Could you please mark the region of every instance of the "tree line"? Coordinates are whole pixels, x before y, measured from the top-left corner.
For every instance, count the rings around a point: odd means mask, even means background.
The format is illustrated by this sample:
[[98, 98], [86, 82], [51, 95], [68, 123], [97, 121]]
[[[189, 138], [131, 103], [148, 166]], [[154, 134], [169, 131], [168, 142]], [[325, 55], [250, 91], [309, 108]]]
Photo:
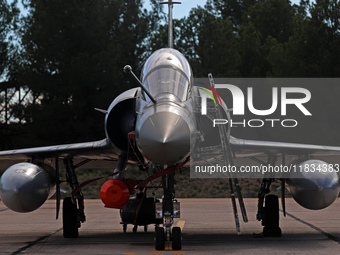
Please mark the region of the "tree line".
[[[144, 9], [142, 0], [49, 0], [27, 0], [17, 1], [0, 0], [0, 86], [19, 87], [29, 90], [32, 100], [25, 104], [12, 104], [10, 109], [13, 120], [9, 123], [1, 123], [0, 134], [0, 150], [30, 146], [36, 146], [102, 139], [104, 135], [103, 125], [104, 115], [94, 111], [94, 107], [106, 109], [116, 95], [136, 85], [122, 71], [123, 65], [130, 64], [136, 73], [139, 73], [146, 59], [154, 50], [167, 46], [167, 8], [159, 4], [160, 0], [151, 0], [151, 10]], [[338, 0], [318, 0], [314, 2], [303, 0], [298, 4], [293, 4], [288, 0], [208, 0], [204, 7], [193, 8], [187, 17], [174, 21], [174, 47], [182, 52], [188, 59], [192, 66], [195, 77], [206, 77], [210, 71], [216, 77], [340, 77], [340, 6]], [[23, 5], [27, 13], [23, 15], [18, 8], [19, 4]], [[3, 94], [0, 95], [0, 106], [4, 101]]]

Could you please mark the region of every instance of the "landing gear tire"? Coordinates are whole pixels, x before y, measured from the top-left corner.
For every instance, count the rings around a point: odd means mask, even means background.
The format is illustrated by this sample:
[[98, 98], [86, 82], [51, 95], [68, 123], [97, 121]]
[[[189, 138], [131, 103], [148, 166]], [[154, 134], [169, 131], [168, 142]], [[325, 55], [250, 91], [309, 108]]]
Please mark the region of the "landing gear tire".
[[281, 230], [279, 226], [279, 205], [278, 196], [271, 194], [270, 194], [265, 197], [264, 218], [262, 221], [262, 225], [264, 226], [263, 231], [263, 236], [268, 237], [281, 237], [282, 233]]
[[144, 231], [146, 234], [148, 230], [148, 226], [146, 224], [144, 227]]
[[172, 232], [172, 250], [181, 250], [182, 248], [182, 243], [181, 228], [179, 227], [173, 227]]
[[133, 230], [134, 235], [136, 233], [137, 233], [138, 226], [136, 225], [134, 225]]
[[71, 197], [66, 197], [63, 202], [63, 234], [64, 238], [76, 238], [79, 236], [78, 229], [77, 209], [77, 205], [72, 203], [72, 201]]
[[155, 249], [158, 250], [164, 250], [165, 248], [165, 243], [164, 232], [164, 228], [162, 227], [157, 227], [156, 230], [155, 245]]
[[123, 224], [123, 232], [126, 233], [127, 229], [127, 224]]

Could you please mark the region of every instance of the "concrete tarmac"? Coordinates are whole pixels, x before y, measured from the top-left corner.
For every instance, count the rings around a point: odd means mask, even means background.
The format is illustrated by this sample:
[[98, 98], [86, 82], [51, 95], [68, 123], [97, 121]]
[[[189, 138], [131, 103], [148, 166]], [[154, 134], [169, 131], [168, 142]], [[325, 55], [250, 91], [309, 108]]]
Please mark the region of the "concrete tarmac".
[[254, 238], [253, 233], [258, 233], [262, 231], [261, 223], [256, 220], [257, 199], [245, 199], [245, 204], [250, 222], [244, 224], [240, 216], [242, 234], [237, 236], [230, 198], [224, 199], [178, 199], [181, 203], [181, 218], [174, 223], [182, 227], [183, 247], [182, 251], [174, 251], [168, 246], [165, 251], [154, 251], [154, 226], [149, 226], [149, 231], [145, 234], [143, 227], [139, 227], [137, 234], [132, 233], [132, 225], [128, 225], [127, 233], [123, 233], [118, 210], [105, 208], [100, 200], [86, 200], [85, 205], [87, 220], [79, 230], [80, 237], [76, 239], [63, 239], [62, 234], [62, 225], [61, 214], [59, 220], [55, 220], [55, 200], [48, 200], [41, 208], [34, 212], [25, 214], [16, 213], [9, 210], [0, 202], [0, 254], [137, 254], [259, 254], [310, 254], [340, 254], [340, 198], [328, 208], [320, 211], [311, 211], [303, 208], [291, 199], [287, 199], [286, 204], [288, 214], [285, 218], [280, 213], [280, 222], [283, 236], [279, 238]]

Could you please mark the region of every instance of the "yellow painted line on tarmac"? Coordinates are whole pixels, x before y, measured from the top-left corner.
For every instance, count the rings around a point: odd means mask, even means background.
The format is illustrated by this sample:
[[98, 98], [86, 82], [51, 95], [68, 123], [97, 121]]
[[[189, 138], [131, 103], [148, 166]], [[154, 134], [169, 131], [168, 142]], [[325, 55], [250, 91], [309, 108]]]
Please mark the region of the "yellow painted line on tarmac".
[[124, 252], [121, 254], [128, 255], [136, 255], [153, 254], [173, 254], [175, 255], [180, 254], [178, 255], [183, 254], [189, 255], [192, 254], [200, 254], [203, 252], [193, 252], [179, 251], [172, 251], [171, 249], [169, 253], [169, 250], [162, 251], [158, 251], [154, 250], [152, 251], [144, 251]]
[[189, 254], [185, 252], [186, 251], [179, 250], [181, 251], [172, 251], [172, 254]]
[[185, 226], [185, 221], [178, 221], [176, 225], [176, 227], [180, 227], [183, 232], [184, 224]]
[[158, 251], [155, 250], [151, 251], [146, 251], [144, 252], [140, 251], [142, 252], [137, 251], [131, 252], [124, 252], [121, 254], [128, 255], [137, 255], [152, 254], [165, 254], [165, 252], [163, 251]]

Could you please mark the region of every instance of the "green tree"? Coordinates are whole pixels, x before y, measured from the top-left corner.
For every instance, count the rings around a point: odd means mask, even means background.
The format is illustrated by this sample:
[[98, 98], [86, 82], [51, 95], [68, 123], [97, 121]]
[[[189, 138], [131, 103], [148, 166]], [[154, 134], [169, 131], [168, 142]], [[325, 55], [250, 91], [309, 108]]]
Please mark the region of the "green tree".
[[[164, 6], [167, 5], [159, 4], [163, 1], [159, 0], [150, 0], [151, 10], [149, 14], [150, 24], [149, 29], [150, 33], [148, 39], [146, 43], [148, 46], [146, 51], [144, 55], [144, 60], [154, 51], [161, 48], [168, 47], [168, 19], [167, 12], [164, 11]], [[179, 22], [174, 18], [174, 28], [175, 28], [174, 32], [176, 37], [177, 22]]]
[[293, 26], [294, 9], [287, 0], [269, 0], [258, 2], [250, 7], [246, 13], [246, 17], [245, 20], [252, 23], [257, 30], [261, 33], [262, 39], [264, 41], [270, 36], [278, 40], [278, 42], [286, 42], [292, 33]]
[[246, 16], [245, 15], [250, 7], [256, 4], [260, 0], [208, 0], [207, 3], [206, 8], [211, 11], [213, 12], [213, 14], [217, 15], [223, 18], [224, 20], [229, 19], [232, 23], [235, 30], [238, 30], [238, 28], [243, 22]]
[[[281, 44], [279, 52], [272, 52], [270, 61], [275, 68], [275, 73], [285, 70], [283, 75], [293, 77], [339, 77], [340, 73], [340, 62], [339, 58], [340, 54], [340, 32], [339, 24], [340, 10], [339, 1], [327, 1], [321, 0], [311, 4], [305, 2], [301, 2], [300, 6], [296, 6], [297, 11], [294, 20], [293, 29], [293, 33], [289, 38], [288, 42]], [[285, 59], [285, 61], [279, 61], [279, 59]]]
[[[242, 77], [262, 77], [273, 76], [273, 68], [272, 63], [276, 61], [285, 61], [285, 57], [281, 55], [279, 59], [277, 59], [277, 55], [282, 53], [282, 45], [289, 40], [290, 36], [293, 34], [294, 8], [286, 0], [269, 0], [265, 1], [260, 1], [248, 7], [248, 9], [244, 16], [243, 23], [239, 27], [238, 31], [239, 39], [239, 49], [242, 60], [241, 69]], [[280, 71], [277, 75], [282, 75]]]
[[10, 3], [6, 0], [1, 0], [0, 3], [0, 76], [1, 80], [9, 80], [7, 75], [8, 71], [8, 67], [10, 63], [10, 59], [12, 58], [11, 54], [13, 53], [13, 42], [18, 23], [19, 11], [17, 7], [17, 3], [18, 2], [14, 1]]
[[267, 69], [266, 65], [267, 65], [262, 49], [262, 38], [261, 34], [254, 26], [251, 22], [240, 26], [238, 32], [238, 51], [241, 58], [241, 63], [239, 68], [241, 77], [264, 77]]
[[142, 10], [141, 0], [117, 1], [107, 1], [103, 0], [95, 1], [87, 0], [77, 1], [57, 0], [51, 1], [33, 0], [27, 3], [29, 14], [24, 20], [22, 40], [22, 61], [17, 67], [18, 72], [16, 78], [20, 84], [27, 86], [31, 89], [35, 104], [27, 105], [25, 112], [26, 129], [29, 128], [31, 146], [33, 141], [36, 145], [82, 141], [102, 138], [104, 134], [103, 129], [104, 116], [94, 111], [95, 107], [106, 109], [111, 101], [120, 93], [131, 87], [127, 77], [123, 74], [122, 69], [125, 64], [129, 64], [136, 68], [140, 66], [141, 58], [146, 46], [143, 42], [148, 33], [149, 22], [147, 13]]
[[[2, 0], [0, 3], [0, 94], [0, 139], [1, 143], [0, 146], [0, 150], [10, 148], [12, 142], [11, 139], [13, 134], [16, 133], [12, 126], [8, 122], [5, 109], [5, 91], [8, 89], [9, 90], [16, 85], [11, 82], [10, 71], [12, 63], [15, 58], [15, 52], [16, 44], [14, 39], [16, 34], [17, 29], [19, 12], [16, 6], [17, 2], [13, 0], [10, 4], [7, 0]], [[11, 109], [6, 109], [8, 111]]]
[[225, 20], [220, 17], [214, 15], [205, 9], [200, 7], [192, 10], [187, 18], [181, 20], [180, 32], [177, 43], [179, 49], [187, 56], [196, 77], [206, 77], [210, 71], [215, 77], [232, 76], [238, 76], [239, 74], [237, 70], [239, 63], [239, 56], [237, 51], [235, 35], [233, 32], [232, 23], [227, 19]]

